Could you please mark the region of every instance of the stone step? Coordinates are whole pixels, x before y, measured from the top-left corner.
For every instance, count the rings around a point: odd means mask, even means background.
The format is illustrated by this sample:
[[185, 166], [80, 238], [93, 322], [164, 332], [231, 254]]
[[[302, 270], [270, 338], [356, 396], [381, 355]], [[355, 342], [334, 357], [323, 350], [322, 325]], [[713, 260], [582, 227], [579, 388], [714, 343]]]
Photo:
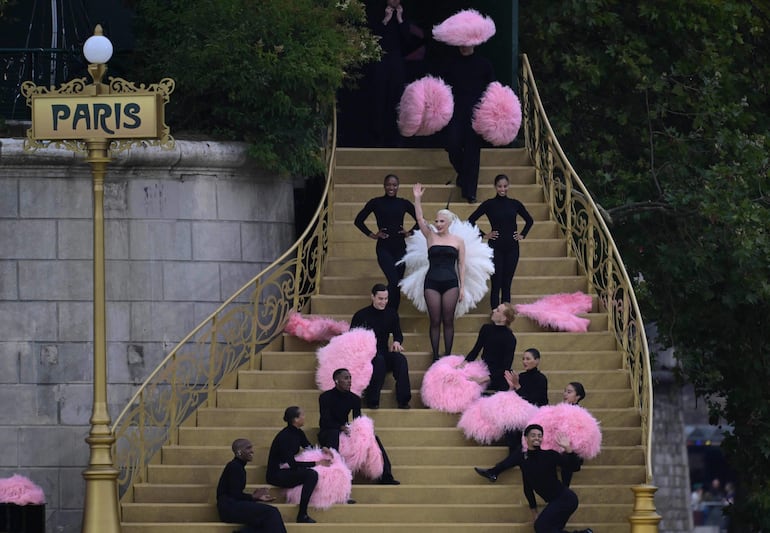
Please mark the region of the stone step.
[[[512, 487], [512, 477], [504, 472], [497, 483], [458, 485], [403, 485], [395, 487], [366, 484], [353, 484], [352, 497], [361, 503], [394, 503], [403, 502], [417, 504], [439, 501], [461, 501], [468, 504], [478, 504], [499, 503], [510, 506], [512, 490], [518, 490], [519, 486]], [[134, 485], [134, 499], [136, 503], [215, 503], [216, 499], [215, 491], [210, 484], [157, 484], [139, 483]], [[577, 494], [580, 501], [588, 497], [594, 504], [609, 503], [618, 503], [633, 504], [633, 494], [630, 488], [619, 485], [582, 485], [577, 472], [570, 488]], [[270, 492], [277, 498], [283, 498], [283, 490], [273, 487]], [[257, 485], [246, 487], [251, 492]]]
[[[234, 408], [243, 408], [247, 407], [262, 408], [277, 406], [284, 408], [291, 405], [308, 406], [317, 404], [319, 392], [315, 390], [280, 389], [270, 390], [243, 390], [222, 388], [216, 392], [217, 407]], [[627, 389], [592, 390], [585, 403], [587, 409], [616, 407], [614, 408], [624, 408], [633, 406], [633, 396], [631, 391]], [[385, 408], [396, 408], [396, 401], [393, 392], [389, 389], [383, 389], [381, 396], [381, 410]], [[409, 413], [424, 407], [417, 389], [413, 390], [411, 405], [413, 409]], [[549, 393], [549, 400], [551, 404], [558, 403], [563, 398], [560, 389]]]
[[[541, 332], [517, 332], [517, 349], [525, 350], [530, 347], [537, 347], [541, 352], [560, 351], [609, 351], [617, 348], [615, 339], [607, 332], [590, 332], [580, 333], [561, 332], [557, 333]], [[417, 333], [406, 332], [404, 336], [404, 345], [408, 347], [410, 352], [427, 352], [431, 349], [427, 332]], [[455, 332], [453, 352], [457, 354], [467, 354], [476, 341], [477, 332]], [[296, 337], [284, 336], [284, 348], [289, 351], [306, 351], [314, 349], [313, 345]], [[312, 302], [314, 308], [318, 300], [314, 298]], [[319, 314], [333, 314], [324, 312]]]
[[[239, 372], [238, 386], [239, 390], [290, 389], [316, 389], [315, 371], [284, 370], [272, 371], [245, 371]], [[589, 391], [600, 389], [620, 389], [629, 386], [629, 376], [627, 371], [619, 369], [606, 371], [588, 370], [565, 370], [552, 372], [547, 375], [554, 391], [559, 392], [569, 381], [579, 381]], [[410, 367], [410, 382], [413, 390], [420, 390], [426, 371]], [[387, 385], [392, 384], [392, 377], [388, 376]], [[407, 351], [407, 362], [410, 359]]]
[[[553, 276], [574, 276], [578, 274], [577, 262], [575, 258], [567, 257], [520, 257], [516, 273], [516, 277]], [[353, 277], [381, 272], [372, 248], [367, 257], [355, 258], [329, 258], [325, 265], [324, 274], [331, 276], [349, 276]]]
[[[414, 164], [384, 165], [336, 165], [334, 178], [336, 184], [379, 184], [381, 187], [387, 174], [395, 174], [400, 178], [401, 194], [408, 198], [411, 194], [411, 190], [407, 190], [408, 185], [417, 182], [437, 184], [444, 184], [448, 181], [454, 180], [455, 175], [450, 166], [427, 166], [422, 163], [418, 162]], [[486, 165], [480, 168], [479, 177], [479, 184], [483, 186], [493, 185], [495, 177], [499, 174], [507, 175], [512, 186], [534, 184], [536, 179], [535, 170], [533, 166], [499, 165]]]
[[[441, 149], [383, 148], [379, 149], [363, 148], [351, 148], [341, 147], [336, 150], [336, 166], [361, 166], [365, 167], [373, 165], [393, 168], [394, 164], [431, 167], [442, 167], [451, 168], [446, 151]], [[527, 166], [532, 165], [527, 152], [524, 148], [509, 149], [484, 148], [481, 152], [481, 166]]]
[[[528, 238], [520, 242], [520, 255], [528, 257], [562, 257], [566, 256], [566, 245], [564, 241], [560, 239], [540, 239]], [[356, 258], [367, 257], [372, 254], [371, 243], [363, 240], [359, 242], [331, 242], [329, 247], [330, 251], [335, 257], [346, 258]]]
[[[358, 183], [348, 184], [343, 184], [334, 185], [334, 196], [335, 202], [358, 202], [362, 204], [371, 198], [383, 195], [383, 187], [381, 183], [371, 184], [362, 184]], [[456, 203], [460, 203], [460, 189], [453, 184], [448, 185], [442, 183], [438, 184], [424, 184], [425, 190], [423, 197], [425, 203], [446, 203], [451, 196]], [[525, 205], [540, 203], [544, 202], [542, 187], [534, 183], [526, 185], [510, 185], [509, 190], [509, 196], [517, 199]], [[489, 186], [480, 184], [477, 194], [479, 204], [483, 199], [493, 197], [495, 193], [494, 188], [490, 182]], [[402, 197], [413, 201], [412, 184], [402, 180], [400, 189]], [[432, 213], [424, 208], [425, 219], [432, 220]]]
[[[478, 475], [470, 465], [460, 466], [433, 465], [429, 466], [407, 466], [394, 464], [393, 469], [394, 476], [405, 486], [412, 485], [489, 485], [489, 483]], [[205, 483], [215, 488], [224, 465], [162, 465], [150, 464], [147, 469], [147, 482], [153, 484], [178, 484]], [[644, 482], [644, 465], [630, 465], [594, 466], [586, 463], [575, 476], [575, 482], [585, 485], [613, 485], [628, 486]], [[260, 465], [246, 467], [247, 483], [255, 485], [264, 485], [266, 467]], [[521, 485], [521, 476], [518, 467], [502, 473], [496, 484], [505, 484], [509, 486]]]
[[[223, 446], [228, 445], [238, 438], [248, 438], [257, 446], [268, 446], [276, 435], [284, 426], [277, 423], [272, 427], [236, 427], [224, 425], [208, 427], [183, 427], [179, 429], [179, 444], [189, 446]], [[383, 442], [386, 450], [400, 446], [412, 447], [421, 446], [457, 446], [474, 448], [478, 446], [475, 441], [467, 440], [461, 431], [455, 428], [430, 427], [426, 428], [404, 427], [377, 427], [376, 432]], [[641, 433], [639, 427], [602, 427], [602, 444], [609, 446], [635, 446], [640, 444]], [[318, 434], [318, 427], [312, 423], [305, 427], [306, 434], [312, 437]], [[426, 462], [427, 458], [418, 456], [413, 458], [417, 466]], [[435, 461], [442, 462], [438, 456]], [[301, 401], [296, 405], [302, 405]]]
[[[374, 240], [366, 236], [354, 225], [353, 221], [336, 221], [331, 229], [331, 239], [337, 242], [368, 242], [372, 249], [372, 254], [376, 244]], [[536, 239], [559, 239], [562, 237], [558, 226], [555, 222], [547, 221], [536, 221], [528, 234], [527, 238]], [[490, 230], [490, 225], [486, 218], [485, 216], [477, 221], [477, 226], [486, 233]], [[377, 227], [375, 217], [371, 214], [365, 221], [370, 230], [375, 231]], [[411, 229], [415, 223], [408, 215], [404, 220], [407, 229]], [[523, 222], [519, 220], [519, 229], [523, 228]]]
[[[541, 362], [539, 368], [548, 376], [552, 371], [585, 368], [593, 368], [597, 370], [605, 370], [618, 369], [622, 367], [622, 356], [618, 351], [595, 352], [541, 352]], [[262, 352], [262, 370], [288, 370], [292, 369], [315, 371], [317, 360], [314, 351], [281, 352], [271, 351]], [[427, 369], [432, 362], [429, 353], [418, 354], [413, 352], [409, 354], [410, 368], [419, 369]], [[550, 380], [551, 386], [559, 389], [563, 386], [554, 379]], [[521, 346], [520, 351], [526, 349]]]
[[[335, 222], [340, 221], [352, 222], [360, 211], [369, 198], [362, 198], [355, 201], [344, 202], [335, 201], [333, 217]], [[455, 213], [460, 219], [465, 220], [469, 217], [478, 206], [478, 204], [468, 204], [460, 198], [459, 189], [455, 189], [450, 206], [451, 211]], [[546, 204], [542, 203], [528, 203], [526, 206], [527, 210], [536, 222], [550, 220], [549, 210]], [[446, 207], [447, 200], [449, 193], [447, 190], [447, 197], [435, 202], [423, 202], [423, 206], [424, 214], [427, 219], [432, 219], [438, 210]], [[477, 197], [483, 200], [484, 196]], [[493, 196], [489, 193], [488, 197]]]

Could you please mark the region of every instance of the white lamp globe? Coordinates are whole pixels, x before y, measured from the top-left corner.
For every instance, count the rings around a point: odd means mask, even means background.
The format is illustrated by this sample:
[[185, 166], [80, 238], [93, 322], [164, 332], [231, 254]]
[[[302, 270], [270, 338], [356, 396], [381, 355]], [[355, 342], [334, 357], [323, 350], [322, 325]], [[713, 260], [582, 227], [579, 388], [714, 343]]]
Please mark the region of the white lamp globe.
[[113, 51], [113, 47], [111, 41], [103, 35], [96, 34], [88, 38], [84, 44], [83, 49], [84, 56], [89, 63], [100, 64], [106, 64], [111, 58]]

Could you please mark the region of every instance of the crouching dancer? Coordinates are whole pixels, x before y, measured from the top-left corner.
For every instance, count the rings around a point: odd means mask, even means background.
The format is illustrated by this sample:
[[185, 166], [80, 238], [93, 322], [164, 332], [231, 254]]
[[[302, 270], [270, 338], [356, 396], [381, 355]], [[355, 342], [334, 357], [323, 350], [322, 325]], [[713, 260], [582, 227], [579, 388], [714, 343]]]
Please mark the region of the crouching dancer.
[[[557, 468], [574, 471], [579, 467], [579, 458], [572, 450], [569, 438], [561, 433], [557, 437], [556, 442], [564, 451], [560, 453], [553, 450], [542, 450], [543, 428], [537, 424], [531, 424], [525, 428], [524, 434], [528, 450], [522, 454], [520, 466], [522, 473], [524, 493], [533, 514], [535, 533], [566, 533], [564, 529], [569, 519], [578, 507], [578, 499], [576, 494], [560, 482], [557, 476]], [[548, 504], [538, 513], [535, 492]], [[581, 531], [583, 533], [594, 533], [590, 528]]]
[[234, 457], [224, 468], [219, 480], [217, 488], [217, 508], [222, 522], [246, 524], [240, 533], [286, 533], [286, 529], [281, 515], [277, 508], [262, 502], [275, 500], [269, 494], [265, 488], [258, 488], [252, 494], [244, 493], [247, 478], [245, 467], [247, 463], [253, 460], [254, 452], [252, 443], [246, 439], [241, 438], [236, 440], [231, 444]]

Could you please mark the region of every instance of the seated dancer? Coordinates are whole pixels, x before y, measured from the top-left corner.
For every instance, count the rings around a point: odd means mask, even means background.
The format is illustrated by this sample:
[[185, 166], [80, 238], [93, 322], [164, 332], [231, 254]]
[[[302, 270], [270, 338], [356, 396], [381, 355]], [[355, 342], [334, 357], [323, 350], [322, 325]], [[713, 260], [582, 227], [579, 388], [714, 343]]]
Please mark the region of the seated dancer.
[[[361, 416], [361, 398], [351, 391], [352, 376], [347, 369], [341, 368], [334, 371], [333, 376], [335, 387], [322, 393], [319, 397], [319, 404], [320, 416], [318, 440], [320, 445], [339, 450], [339, 441], [341, 431], [349, 435], [348, 417], [351, 412], [354, 419]], [[382, 454], [384, 466], [382, 476], [376, 481], [381, 484], [392, 485], [400, 485], [399, 481], [395, 480], [392, 474], [390, 461], [380, 439], [376, 436], [376, 440]]]
[[[524, 493], [532, 513], [536, 533], [565, 533], [564, 528], [567, 522], [578, 507], [578, 496], [558, 480], [556, 472], [557, 465], [563, 472], [577, 467], [577, 456], [572, 450], [569, 438], [564, 435], [557, 435], [557, 443], [564, 450], [563, 454], [553, 450], [542, 450], [543, 428], [536, 424], [530, 424], [524, 431], [528, 449], [521, 457], [519, 465], [522, 472]], [[546, 501], [547, 505], [538, 513], [535, 493]], [[588, 528], [576, 533], [593, 533], [592, 529]]]
[[[286, 408], [283, 419], [288, 425], [277, 434], [272, 443], [268, 457], [266, 476], [267, 483], [284, 488], [292, 488], [302, 484], [302, 490], [297, 518], [297, 523], [315, 523], [315, 520], [310, 517], [307, 512], [310, 499], [318, 481], [318, 473], [311, 468], [317, 464], [329, 467], [332, 458], [331, 453], [325, 449], [329, 457], [316, 462], [299, 462], [295, 460], [295, 455], [303, 449], [311, 446], [302, 428], [305, 420], [304, 412], [298, 405]], [[288, 468], [282, 468], [281, 465], [288, 465]]]
[[485, 324], [481, 327], [475, 344], [466, 357], [467, 362], [474, 361], [482, 351], [482, 359], [487, 365], [490, 375], [490, 380], [487, 385], [487, 391], [492, 392], [509, 390], [509, 386], [505, 378], [505, 372], [510, 371], [514, 357], [517, 340], [510, 328], [510, 325], [516, 317], [516, 311], [511, 303], [502, 303], [493, 309], [491, 316], [492, 324]]
[[246, 485], [246, 476], [245, 465], [253, 460], [254, 452], [252, 443], [248, 439], [240, 438], [231, 443], [234, 457], [224, 468], [217, 486], [217, 507], [220, 518], [223, 522], [246, 524], [240, 533], [286, 533], [286, 529], [280, 513], [277, 508], [261, 502], [274, 501], [265, 488], [258, 488], [251, 494], [243, 492]]
[[[581, 400], [585, 398], [586, 394], [584, 386], [579, 382], [569, 382], [563, 393], [563, 402], [572, 405], [578, 405]], [[579, 457], [577, 459], [577, 465], [574, 469], [563, 469], [561, 472], [562, 483], [567, 487], [569, 487], [571, 482], [573, 472], [579, 471], [583, 463], [583, 459]]]
[[[505, 378], [509, 386], [509, 390], [515, 390], [522, 398], [539, 407], [548, 404], [547, 387], [547, 377], [539, 371], [538, 366], [540, 362], [540, 351], [534, 348], [527, 348], [522, 357], [522, 361], [525, 371], [519, 374], [505, 370]], [[517, 465], [521, 459], [521, 431], [515, 430], [506, 432], [506, 441], [509, 450], [507, 457], [490, 469], [474, 468], [476, 472], [494, 483], [500, 473]]]
[[[417, 228], [417, 223], [410, 230], [405, 230], [403, 225], [405, 214], [415, 218], [415, 206], [408, 200], [397, 196], [399, 185], [399, 178], [393, 174], [388, 174], [384, 180], [385, 195], [370, 199], [355, 218], [354, 224], [365, 235], [377, 241], [376, 248], [377, 261], [387, 280], [389, 297], [387, 306], [398, 311], [401, 296], [398, 285], [404, 274], [405, 264], [397, 265], [406, 252], [405, 237]], [[368, 216], [374, 213], [377, 225], [376, 232], [370, 231], [365, 222]]]
[[[375, 284], [371, 290], [371, 296], [372, 304], [356, 312], [351, 319], [350, 328], [365, 328], [373, 331], [377, 340], [377, 350], [372, 362], [373, 372], [365, 394], [367, 406], [371, 409], [378, 409], [380, 404], [380, 395], [387, 371], [391, 371], [395, 380], [397, 405], [399, 409], [410, 409], [411, 389], [407, 359], [403, 354], [403, 335], [401, 331], [399, 317], [395, 309], [387, 307], [389, 299], [388, 287], [382, 284]], [[393, 339], [392, 349], [387, 346], [392, 333]]]

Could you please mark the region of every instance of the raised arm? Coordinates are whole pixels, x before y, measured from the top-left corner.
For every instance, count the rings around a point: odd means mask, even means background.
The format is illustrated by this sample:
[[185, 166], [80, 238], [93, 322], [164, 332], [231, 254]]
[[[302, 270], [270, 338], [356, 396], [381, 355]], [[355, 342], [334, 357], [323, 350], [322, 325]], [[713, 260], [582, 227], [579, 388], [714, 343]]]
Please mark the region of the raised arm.
[[[432, 232], [425, 221], [422, 208], [421, 201], [425, 189], [420, 182], [414, 184], [413, 189], [414, 199], [415, 215], [416, 221], [420, 230], [428, 241]], [[428, 242], [429, 246], [430, 242]]]

